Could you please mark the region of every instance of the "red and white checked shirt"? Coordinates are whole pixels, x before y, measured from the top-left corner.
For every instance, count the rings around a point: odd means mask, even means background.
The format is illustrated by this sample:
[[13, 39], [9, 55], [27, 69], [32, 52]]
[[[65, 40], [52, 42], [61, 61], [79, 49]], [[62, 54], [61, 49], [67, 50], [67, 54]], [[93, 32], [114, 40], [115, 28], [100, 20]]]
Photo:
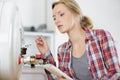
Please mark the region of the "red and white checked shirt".
[[[115, 46], [114, 41], [110, 33], [107, 31], [100, 29], [93, 30], [86, 28], [84, 28], [84, 29], [86, 33], [86, 38], [85, 43], [86, 41], [86, 47], [88, 63], [88, 69], [90, 74], [92, 78], [92, 80], [120, 80], [120, 68], [118, 58], [117, 52]], [[71, 56], [72, 46], [70, 40], [67, 42], [66, 42], [63, 44], [59, 46], [57, 56], [58, 54], [58, 68], [75, 80], [76, 80], [76, 76], [71, 66]], [[56, 65], [52, 55], [53, 54], [49, 53], [45, 56], [46, 58], [50, 64]], [[49, 80], [54, 80], [51, 76], [49, 72], [47, 71], [46, 71]]]

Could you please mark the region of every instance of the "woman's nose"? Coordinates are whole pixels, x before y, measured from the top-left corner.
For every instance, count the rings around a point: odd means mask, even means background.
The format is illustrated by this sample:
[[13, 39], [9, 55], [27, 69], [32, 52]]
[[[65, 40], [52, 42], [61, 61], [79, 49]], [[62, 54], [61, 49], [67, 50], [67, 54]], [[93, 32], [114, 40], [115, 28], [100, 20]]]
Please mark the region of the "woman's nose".
[[57, 17], [55, 21], [56, 24], [60, 23], [60, 18]]

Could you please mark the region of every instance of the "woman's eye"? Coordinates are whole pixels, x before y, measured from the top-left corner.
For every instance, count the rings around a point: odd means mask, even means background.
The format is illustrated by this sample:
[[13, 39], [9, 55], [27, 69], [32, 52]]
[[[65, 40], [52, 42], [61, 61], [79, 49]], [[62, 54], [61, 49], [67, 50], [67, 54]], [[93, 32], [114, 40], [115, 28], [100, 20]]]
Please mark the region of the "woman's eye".
[[61, 14], [59, 15], [62, 16], [65, 14], [63, 13]]

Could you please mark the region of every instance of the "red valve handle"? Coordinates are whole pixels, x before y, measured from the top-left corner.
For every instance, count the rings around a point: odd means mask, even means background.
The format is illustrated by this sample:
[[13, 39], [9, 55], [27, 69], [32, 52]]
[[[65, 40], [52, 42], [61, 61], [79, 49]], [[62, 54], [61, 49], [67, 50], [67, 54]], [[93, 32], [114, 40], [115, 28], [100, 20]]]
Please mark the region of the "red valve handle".
[[18, 60], [18, 64], [21, 64], [22, 63], [21, 59], [22, 59], [19, 55]]
[[38, 53], [36, 55], [36, 59], [40, 59], [42, 56], [42, 54]]

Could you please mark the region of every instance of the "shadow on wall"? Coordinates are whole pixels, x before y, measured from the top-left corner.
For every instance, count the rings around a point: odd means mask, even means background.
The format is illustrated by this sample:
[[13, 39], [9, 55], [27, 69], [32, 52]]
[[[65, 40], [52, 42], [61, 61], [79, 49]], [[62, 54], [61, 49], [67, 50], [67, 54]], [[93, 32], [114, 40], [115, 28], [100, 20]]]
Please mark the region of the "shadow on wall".
[[35, 32], [47, 31], [47, 25], [46, 24], [42, 24], [37, 27], [33, 26], [29, 27], [24, 27], [24, 31], [28, 31]]

